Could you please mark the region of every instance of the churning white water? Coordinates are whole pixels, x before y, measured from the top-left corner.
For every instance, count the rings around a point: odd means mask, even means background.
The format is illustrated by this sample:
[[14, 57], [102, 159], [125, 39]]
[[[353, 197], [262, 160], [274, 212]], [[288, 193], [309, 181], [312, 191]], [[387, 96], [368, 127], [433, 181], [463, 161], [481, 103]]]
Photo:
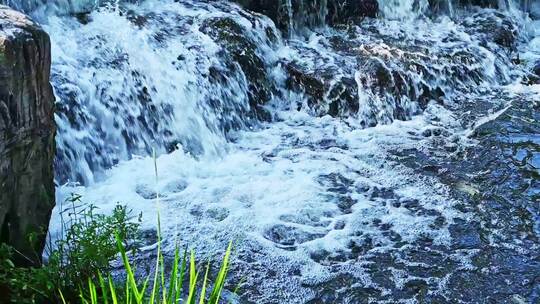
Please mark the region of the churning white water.
[[[372, 273], [369, 258], [392, 253], [394, 258], [411, 267], [429, 267], [429, 261], [411, 261], [398, 253], [418, 248], [446, 248], [455, 243], [449, 227], [474, 219], [474, 214], [457, 207], [460, 203], [447, 184], [434, 175], [420, 173], [404, 163], [408, 153], [439, 153], [438, 157], [449, 157], [476, 143], [466, 135], [500, 110], [508, 107], [510, 100], [497, 97], [514, 93], [525, 68], [516, 68], [511, 62], [519, 51], [529, 68], [539, 56], [537, 38], [528, 43], [537, 25], [518, 12], [487, 10], [474, 12], [457, 11], [450, 1], [445, 4], [447, 14], [427, 19], [428, 1], [380, 1], [381, 18], [350, 27], [312, 27], [285, 40], [268, 17], [249, 13], [228, 2], [148, 0], [136, 5], [111, 3], [81, 17], [47, 14], [44, 27], [52, 35], [53, 82], [58, 100], [57, 204], [50, 229], [57, 232], [63, 201], [75, 192], [107, 213], [119, 202], [144, 215], [143, 229], [155, 229], [157, 210], [161, 213], [163, 234], [169, 251], [178, 243], [195, 248], [201, 255], [216, 256], [231, 239], [235, 242], [235, 272], [246, 280], [244, 301], [262, 303], [284, 302], [295, 303], [321, 299], [320, 283], [344, 295], [326, 301], [355, 302], [345, 289], [361, 288], [368, 299], [415, 301], [416, 296], [397, 292], [420, 277], [381, 260], [385, 283]], [[425, 279], [431, 297], [446, 296], [452, 273], [474, 268], [471, 260], [479, 248], [462, 248], [443, 253], [453, 266]], [[518, 34], [518, 50], [501, 46], [486, 28], [502, 24]], [[304, 92], [291, 89], [290, 70], [314, 82], [315, 91], [321, 92], [315, 101], [309, 88]], [[470, 110], [466, 105], [472, 100], [486, 100], [486, 105]], [[153, 149], [157, 151], [158, 182], [154, 175]]]

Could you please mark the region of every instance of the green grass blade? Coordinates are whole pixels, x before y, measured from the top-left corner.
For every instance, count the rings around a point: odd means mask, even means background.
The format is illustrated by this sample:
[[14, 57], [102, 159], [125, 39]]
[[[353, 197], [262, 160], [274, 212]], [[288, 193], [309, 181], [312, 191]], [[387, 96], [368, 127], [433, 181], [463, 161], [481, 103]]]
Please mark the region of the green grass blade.
[[109, 290], [111, 294], [111, 299], [113, 304], [118, 304], [118, 300], [116, 295], [116, 291], [111, 277], [109, 276], [108, 275]]
[[62, 301], [62, 304], [67, 304], [63, 294], [61, 290], [59, 288], [58, 290], [59, 294]]
[[162, 252], [160, 251], [158, 256], [160, 263], [160, 273], [161, 283], [162, 299], [161, 303], [166, 303], [167, 293], [167, 289], [166, 284], [165, 275], [164, 258]]
[[[153, 284], [150, 296], [149, 304], [154, 304], [155, 302], [155, 298], [157, 290], [159, 266], [159, 256], [156, 260], [156, 262], [153, 280]], [[159, 244], [158, 247], [159, 248]], [[159, 249], [158, 250], [159, 253]]]
[[196, 270], [195, 257], [193, 250], [191, 251], [190, 262], [190, 275], [189, 288], [189, 292], [188, 297], [186, 303], [190, 304], [194, 304], [196, 299], [195, 292], [196, 294], [196, 290], [197, 280], [198, 274]]
[[147, 276], [142, 286], [141, 292], [142, 291], [145, 295], [147, 292], [148, 284], [150, 279], [150, 275], [148, 276]]
[[229, 262], [230, 256], [232, 249], [232, 242], [230, 242], [224, 257], [221, 268], [216, 279], [214, 287], [210, 298], [209, 303], [213, 304], [214, 303], [218, 303], [224, 286], [229, 266]]
[[81, 300], [82, 303], [85, 304], [89, 304], [88, 300], [85, 298], [84, 293], [82, 289], [82, 288], [83, 287], [79, 288], [79, 296]]
[[134, 274], [129, 262], [124, 246], [122, 245], [122, 241], [119, 235], [116, 233], [116, 239], [119, 252], [120, 251], [124, 267], [126, 271], [127, 277], [127, 283], [129, 283], [129, 288], [125, 289], [127, 290], [131, 289], [131, 291], [135, 296], [135, 300], [137, 304], [142, 304], [142, 299], [144, 295], [144, 290], [141, 292], [138, 291], [138, 288]]
[[105, 282], [101, 273], [98, 273], [98, 278], [102, 294], [102, 298], [103, 304], [108, 304], [109, 298], [106, 286], [105, 287]]
[[173, 299], [173, 297], [176, 293], [177, 286], [178, 282], [177, 283], [177, 278], [179, 263], [179, 251], [178, 246], [175, 250], [175, 255], [172, 268], [171, 275], [169, 281], [169, 287], [168, 294], [166, 298], [166, 303], [171, 304], [176, 304], [176, 299]]
[[88, 286], [90, 294], [90, 300], [92, 304], [97, 304], [97, 294], [96, 287], [91, 278], [88, 278]]
[[132, 292], [130, 288], [130, 284], [127, 274], [126, 276], [126, 280], [125, 293], [126, 300], [125, 300], [127, 304], [130, 304], [131, 302], [131, 294]]
[[187, 266], [187, 249], [185, 249], [184, 252], [183, 256], [182, 263], [179, 276], [177, 279], [178, 281], [177, 288], [175, 296], [175, 304], [177, 300], [180, 299], [180, 295], [182, 290]]
[[210, 267], [210, 262], [208, 262], [208, 264], [206, 268], [205, 275], [203, 280], [201, 292], [200, 297], [199, 304], [203, 304], [205, 303], [206, 289], [208, 275]]

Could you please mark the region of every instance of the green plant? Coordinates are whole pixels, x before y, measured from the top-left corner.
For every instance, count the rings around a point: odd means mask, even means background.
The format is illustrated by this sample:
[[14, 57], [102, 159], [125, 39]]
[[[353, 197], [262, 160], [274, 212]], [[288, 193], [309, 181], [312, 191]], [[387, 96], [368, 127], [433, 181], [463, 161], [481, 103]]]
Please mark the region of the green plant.
[[[161, 246], [161, 229], [158, 221], [158, 241], [155, 271], [141, 282], [135, 274], [134, 268], [128, 258], [128, 247], [136, 254], [140, 217], [134, 223], [131, 219], [130, 212], [126, 207], [117, 205], [112, 214], [108, 216], [96, 213], [94, 206], [79, 207], [80, 196], [74, 196], [67, 201], [72, 205], [67, 209], [69, 222], [64, 221], [64, 237], [56, 241], [54, 246], [50, 246], [48, 262], [42, 268], [17, 268], [12, 261], [14, 253], [12, 248], [4, 244], [0, 244], [0, 294], [3, 301], [14, 303], [59, 303], [116, 304], [120, 303], [131, 304], [172, 304], [180, 301], [184, 303], [215, 304], [219, 303], [229, 268], [229, 260], [231, 252], [231, 244], [229, 244], [210, 291], [209, 282], [210, 262], [202, 271], [196, 267], [194, 252], [180, 254], [180, 250], [176, 249], [170, 273], [166, 273], [165, 261]], [[119, 256], [122, 260], [125, 274], [125, 280], [113, 280], [110, 273], [110, 263]]]
[[16, 253], [14, 249], [4, 244], [0, 245], [0, 293], [3, 301], [14, 303], [60, 303], [60, 298], [58, 292], [59, 288], [64, 291], [64, 299], [72, 302], [79, 301], [79, 286], [87, 283], [88, 278], [95, 278], [98, 273], [108, 273], [110, 269], [110, 263], [117, 258], [119, 252], [115, 235], [119, 236], [123, 241], [125, 246], [130, 246], [135, 250], [134, 244], [139, 240], [139, 226], [141, 218], [133, 222], [130, 211], [124, 206], [117, 205], [110, 216], [96, 213], [96, 207], [92, 205], [82, 205], [79, 195], [72, 195], [66, 202], [70, 207], [62, 211], [62, 229], [61, 237], [55, 241], [49, 240], [48, 257], [43, 267], [37, 268], [26, 268], [14, 267], [13, 258]]
[[36, 269], [32, 268], [24, 268], [16, 267], [13, 262], [14, 250], [13, 248], [5, 244], [0, 244], [0, 290], [1, 300], [13, 303], [42, 303], [47, 297], [48, 292], [47, 279], [48, 281], [47, 273], [41, 270], [41, 268]]
[[[136, 253], [141, 214], [136, 222], [131, 219], [131, 211], [124, 206], [117, 205], [111, 216], [95, 213], [96, 207], [92, 205], [83, 205], [79, 195], [73, 195], [64, 202], [68, 205], [66, 209], [61, 205], [61, 217], [62, 227], [61, 238], [55, 241], [50, 240], [48, 244], [55, 244], [49, 247], [47, 264], [40, 268], [17, 268], [12, 261], [13, 249], [5, 244], [0, 244], [0, 300], [18, 304], [35, 303], [53, 303], [116, 304], [120, 303], [131, 304], [176, 304], [183, 299], [182, 303], [195, 304], [214, 304], [219, 303], [228, 272], [232, 243], [229, 244], [210, 293], [209, 288], [208, 277], [210, 270], [210, 263], [205, 267], [203, 281], [200, 282], [201, 273], [197, 270], [194, 251], [190, 254], [188, 271], [186, 250], [180, 260], [180, 250], [176, 248], [170, 276], [166, 279], [165, 263], [161, 247], [161, 228], [158, 211], [158, 231], [157, 256], [153, 277], [148, 276], [142, 283], [138, 280], [128, 258], [127, 247]], [[125, 282], [112, 280], [110, 265], [113, 260], [117, 259], [119, 254], [122, 259], [125, 273]], [[155, 175], [157, 181], [157, 166], [156, 157], [154, 152]], [[188, 287], [184, 290], [184, 279], [188, 279]], [[67, 219], [63, 218], [67, 212]]]
[[[180, 250], [176, 250], [172, 267], [168, 281], [166, 279], [164, 260], [159, 244], [155, 270], [152, 279], [149, 275], [142, 283], [137, 280], [122, 243], [122, 239], [117, 235], [117, 243], [123, 262], [124, 269], [126, 273], [125, 284], [118, 285], [109, 275], [105, 278], [99, 274], [96, 282], [90, 278], [87, 285], [81, 287], [80, 296], [82, 303], [87, 304], [109, 303], [116, 304], [120, 303], [129, 304], [171, 304], [179, 302], [193, 304], [218, 304], [225, 284], [229, 266], [229, 261], [231, 250], [231, 242], [228, 247], [210, 293], [207, 293], [208, 287], [208, 278], [210, 267], [210, 262], [205, 268], [202, 283], [199, 279], [202, 273], [197, 270], [194, 252], [191, 251], [188, 270], [186, 250], [180, 260]], [[189, 274], [187, 289], [183, 289], [185, 276]], [[151, 278], [152, 282], [151, 288], [149, 284]]]
[[[96, 206], [90, 205], [81, 207], [80, 195], [73, 195], [66, 201], [72, 205], [67, 209], [69, 220], [64, 222], [65, 236], [56, 241], [54, 247], [50, 249], [49, 257], [45, 268], [53, 273], [53, 283], [56, 289], [62, 288], [66, 291], [63, 297], [72, 300], [78, 297], [78, 287], [87, 283], [88, 278], [94, 278], [99, 273], [108, 273], [110, 269], [110, 263], [117, 258], [118, 252], [115, 235], [119, 236], [124, 242], [124, 246], [131, 245], [139, 239], [139, 225], [141, 221], [141, 215], [137, 221], [132, 221], [129, 210], [125, 206], [117, 205], [110, 216], [96, 213]], [[134, 251], [137, 246], [132, 246]]]

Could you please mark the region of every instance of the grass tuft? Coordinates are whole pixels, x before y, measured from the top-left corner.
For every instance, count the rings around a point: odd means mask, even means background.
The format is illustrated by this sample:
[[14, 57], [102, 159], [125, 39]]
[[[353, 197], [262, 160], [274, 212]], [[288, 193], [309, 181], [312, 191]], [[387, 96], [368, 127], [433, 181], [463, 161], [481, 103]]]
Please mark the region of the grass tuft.
[[[125, 297], [120, 303], [129, 304], [175, 304], [180, 302], [184, 303], [195, 304], [198, 297], [198, 304], [216, 304], [220, 303], [229, 267], [229, 260], [232, 249], [232, 243], [230, 243], [226, 251], [212, 289], [208, 297], [209, 283], [210, 262], [206, 266], [203, 280], [199, 283], [199, 274], [195, 260], [195, 254], [191, 250], [189, 265], [189, 281], [185, 291], [183, 287], [186, 274], [186, 250], [183, 255], [182, 261], [180, 264], [180, 250], [176, 249], [170, 277], [168, 284], [160, 278], [165, 278], [163, 255], [158, 245], [158, 256], [155, 271], [144, 280], [143, 284], [139, 284], [128, 258], [122, 241], [117, 235], [117, 245], [122, 258], [124, 268], [126, 273], [126, 286], [118, 285], [109, 275], [105, 280], [102, 275], [98, 275], [98, 284], [89, 278], [87, 289], [80, 292], [81, 302], [86, 304], [119, 303], [117, 296], [120, 286], [125, 289]], [[148, 282], [151, 275], [153, 279], [152, 287], [148, 289]], [[186, 301], [181, 301], [182, 293], [187, 291]]]

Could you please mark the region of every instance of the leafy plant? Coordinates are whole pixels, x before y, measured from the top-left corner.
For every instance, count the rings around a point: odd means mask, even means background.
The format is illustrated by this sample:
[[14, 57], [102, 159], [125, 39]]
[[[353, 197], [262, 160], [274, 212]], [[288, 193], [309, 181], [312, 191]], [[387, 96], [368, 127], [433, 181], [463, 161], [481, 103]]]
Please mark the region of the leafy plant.
[[6, 244], [0, 244], [0, 290], [1, 300], [14, 303], [42, 303], [47, 297], [48, 292], [47, 279], [47, 273], [41, 269], [25, 268], [16, 267], [13, 261], [14, 249]]
[[[157, 257], [154, 272], [142, 281], [137, 277], [128, 257], [128, 247], [135, 255], [139, 238], [140, 215], [136, 221], [132, 221], [131, 213], [125, 206], [117, 205], [110, 216], [95, 213], [96, 207], [80, 205], [80, 196], [73, 196], [67, 201], [70, 205], [64, 212], [68, 217], [68, 221], [63, 220], [64, 237], [55, 241], [55, 245], [49, 248], [49, 257], [47, 262], [42, 268], [17, 268], [12, 261], [13, 249], [5, 244], [0, 244], [0, 293], [2, 301], [25, 304], [44, 303], [55, 303], [116, 304], [120, 303], [131, 304], [171, 304], [180, 302], [192, 304], [219, 304], [229, 268], [229, 262], [231, 251], [231, 243], [228, 247], [210, 291], [209, 281], [210, 263], [202, 270], [197, 269], [194, 252], [184, 251], [183, 255], [176, 249], [170, 272], [165, 271], [165, 261], [161, 246], [162, 242], [159, 221], [158, 228]], [[125, 280], [112, 280], [110, 264], [120, 256], [122, 260], [125, 274]]]
[[56, 286], [76, 290], [81, 285], [86, 283], [87, 278], [93, 278], [100, 272], [108, 272], [110, 268], [110, 263], [117, 258], [118, 250], [116, 243], [115, 235], [119, 235], [126, 245], [137, 240], [139, 236], [138, 230], [141, 217], [135, 222], [131, 222], [130, 212], [125, 206], [117, 205], [114, 209], [112, 215], [97, 214], [95, 206], [91, 205], [80, 210], [77, 209], [77, 205], [80, 201], [80, 196], [74, 195], [68, 201], [73, 205], [69, 210], [69, 220], [64, 228], [66, 232], [65, 237], [55, 241], [55, 247], [50, 251], [47, 268], [55, 272]]
[[[69, 208], [62, 211], [62, 225], [63, 229], [61, 238], [53, 242], [49, 242], [48, 259], [42, 268], [26, 268], [14, 267], [13, 258], [16, 253], [13, 248], [4, 244], [0, 245], [0, 290], [2, 295], [2, 300], [13, 303], [27, 303], [60, 302], [58, 291], [60, 289], [64, 290], [64, 298], [71, 302], [79, 300], [79, 286], [87, 283], [88, 278], [94, 278], [99, 273], [108, 273], [110, 269], [110, 263], [117, 258], [119, 252], [115, 235], [121, 238], [126, 246], [129, 245], [135, 249], [132, 245], [139, 240], [139, 228], [141, 217], [136, 221], [132, 221], [130, 212], [125, 206], [117, 205], [111, 215], [97, 214], [95, 205], [81, 205], [80, 196], [74, 195], [65, 202], [70, 204]], [[64, 217], [67, 212], [67, 218]]]
[[64, 296], [71, 300], [78, 297], [78, 288], [90, 278], [94, 278], [99, 273], [108, 273], [110, 269], [110, 263], [117, 258], [118, 250], [115, 235], [119, 236], [127, 246], [139, 240], [139, 227], [141, 220], [141, 215], [136, 222], [131, 221], [130, 211], [125, 206], [117, 205], [110, 216], [96, 213], [96, 207], [92, 205], [82, 207], [78, 205], [81, 201], [79, 195], [74, 195], [66, 201], [71, 204], [69, 209], [63, 210], [68, 212], [69, 221], [62, 220], [66, 232], [64, 237], [56, 241], [54, 247], [50, 251], [46, 269], [54, 273], [52, 277], [54, 286], [66, 290]]
[[[141, 214], [136, 222], [132, 220], [130, 210], [118, 204], [111, 215], [95, 213], [96, 207], [92, 205], [83, 205], [79, 195], [72, 195], [65, 203], [69, 204], [65, 210], [61, 205], [62, 236], [49, 249], [48, 262], [42, 268], [17, 268], [12, 261], [12, 248], [0, 243], [0, 300], [9, 302], [23, 304], [30, 303], [53, 303], [116, 304], [120, 303], [131, 304], [175, 304], [183, 299], [182, 303], [195, 304], [215, 304], [219, 303], [228, 273], [232, 242], [228, 247], [210, 293], [208, 276], [210, 271], [210, 262], [206, 266], [202, 282], [198, 279], [203, 275], [197, 270], [194, 251], [190, 253], [188, 270], [186, 250], [180, 260], [180, 250], [176, 249], [171, 272], [167, 281], [164, 258], [161, 248], [161, 231], [159, 212], [158, 213], [158, 230], [157, 257], [153, 276], [148, 276], [143, 282], [139, 281], [128, 258], [127, 247], [136, 253]], [[124, 282], [112, 280], [110, 263], [119, 257], [121, 257], [126, 275]], [[157, 181], [157, 163], [154, 151], [155, 176]], [[189, 279], [187, 289], [183, 289], [185, 279]], [[63, 218], [67, 212], [68, 219]]]

